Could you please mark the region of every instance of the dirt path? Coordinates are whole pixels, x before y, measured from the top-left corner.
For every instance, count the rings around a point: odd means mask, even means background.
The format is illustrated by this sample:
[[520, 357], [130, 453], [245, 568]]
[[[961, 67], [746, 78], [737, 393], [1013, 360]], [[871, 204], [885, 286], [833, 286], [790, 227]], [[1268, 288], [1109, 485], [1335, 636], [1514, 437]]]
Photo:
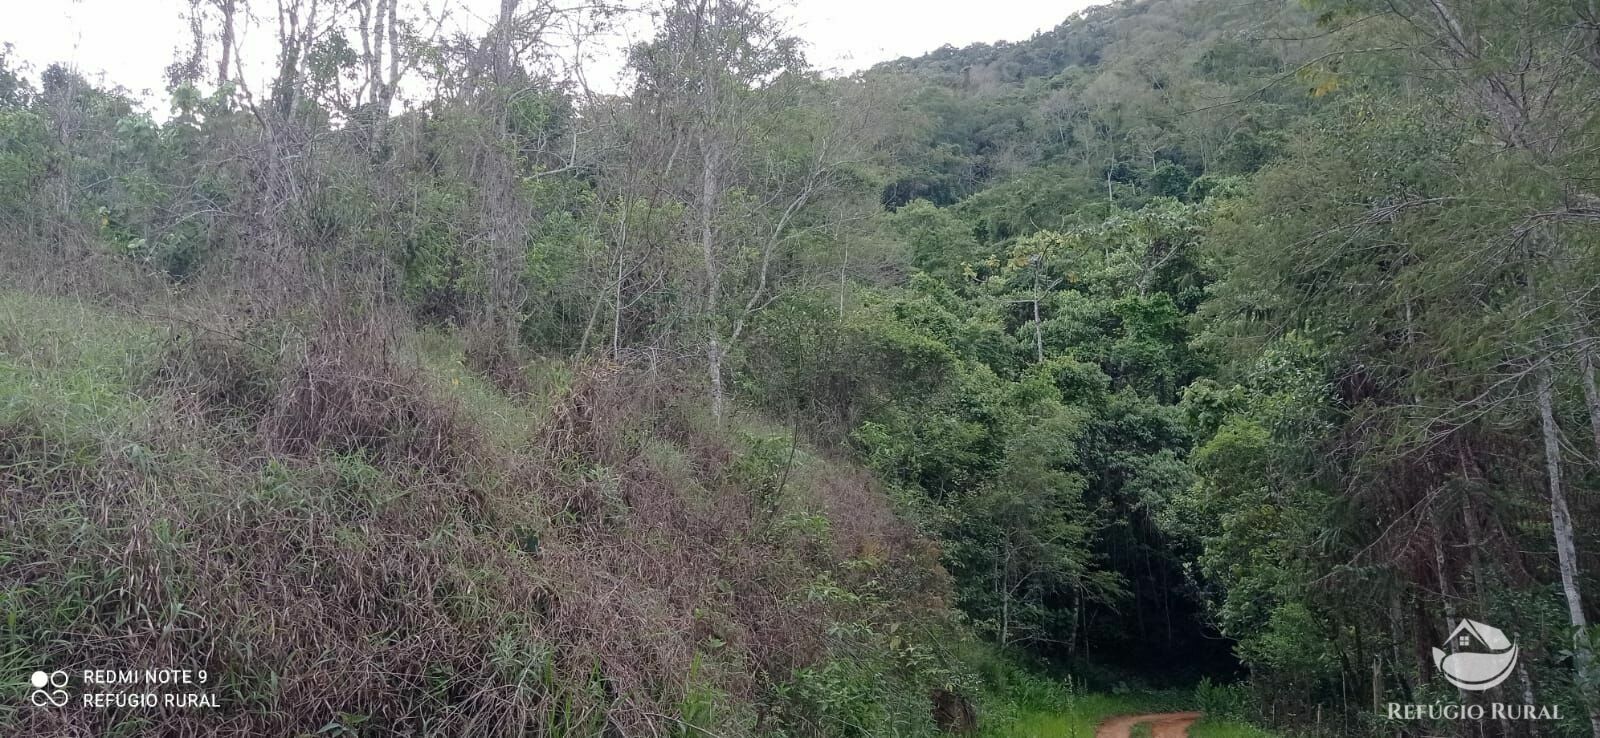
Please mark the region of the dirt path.
[[1096, 729], [1095, 738], [1129, 738], [1131, 729], [1136, 725], [1148, 722], [1152, 724], [1151, 729], [1152, 738], [1186, 738], [1188, 727], [1203, 715], [1199, 712], [1181, 712], [1177, 713], [1161, 713], [1121, 716], [1109, 718], [1100, 724]]

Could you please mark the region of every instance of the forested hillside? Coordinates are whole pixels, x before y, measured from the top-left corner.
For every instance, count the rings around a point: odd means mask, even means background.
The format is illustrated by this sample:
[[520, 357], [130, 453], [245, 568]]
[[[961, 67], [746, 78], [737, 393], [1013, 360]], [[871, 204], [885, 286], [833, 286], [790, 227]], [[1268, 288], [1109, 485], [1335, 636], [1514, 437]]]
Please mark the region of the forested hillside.
[[[444, 0], [195, 0], [163, 94], [146, 100], [60, 65], [0, 56], [0, 664], [8, 695], [27, 695], [30, 671], [167, 667], [205, 670], [217, 708], [82, 705], [52, 706], [0, 702], [0, 732], [24, 735], [1085, 736], [1105, 714], [1202, 710], [1194, 735], [1600, 736], [1600, 494], [1600, 155], [1600, 8], [1550, 0], [1125, 1], [1089, 8], [1029, 40], [938, 50], [839, 78], [818, 73], [770, 9], [752, 0], [671, 0], [654, 9], [652, 38], [626, 49], [628, 90], [597, 93], [563, 54], [639, 9], [503, 0], [479, 32], [447, 32]], [[1516, 644], [1493, 687], [1462, 687], [1441, 663], [1497, 643], [1486, 623]], [[1394, 706], [1556, 706], [1545, 718], [1394, 713]], [[250, 59], [244, 31], [274, 39], [271, 59]]]

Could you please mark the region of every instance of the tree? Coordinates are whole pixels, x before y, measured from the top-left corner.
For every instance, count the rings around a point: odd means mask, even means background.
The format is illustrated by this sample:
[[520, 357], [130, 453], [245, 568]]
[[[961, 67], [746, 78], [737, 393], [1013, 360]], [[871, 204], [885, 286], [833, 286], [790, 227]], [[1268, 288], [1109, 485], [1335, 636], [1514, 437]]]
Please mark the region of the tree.
[[[702, 339], [713, 416], [720, 420], [727, 412], [727, 358], [738, 347], [751, 318], [777, 298], [785, 281], [785, 267], [798, 261], [788, 249], [805, 230], [826, 227], [824, 202], [858, 184], [852, 170], [864, 160], [865, 122], [836, 107], [830, 115], [796, 119], [793, 114], [814, 104], [828, 104], [792, 38], [783, 36], [771, 14], [743, 0], [679, 0], [665, 8], [659, 38], [634, 50], [631, 62], [640, 75], [634, 98], [648, 125], [656, 128], [650, 139], [671, 148], [660, 188], [671, 188], [687, 200], [693, 220], [685, 224], [697, 246], [701, 271], [694, 280], [698, 298], [697, 331]], [[674, 172], [680, 151], [687, 168]]]

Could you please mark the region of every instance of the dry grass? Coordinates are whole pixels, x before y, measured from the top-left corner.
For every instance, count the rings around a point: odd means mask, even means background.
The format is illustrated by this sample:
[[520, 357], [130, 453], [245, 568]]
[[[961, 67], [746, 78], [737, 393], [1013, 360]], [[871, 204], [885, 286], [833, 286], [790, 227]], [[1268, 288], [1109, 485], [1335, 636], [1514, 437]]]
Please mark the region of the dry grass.
[[[717, 701], [716, 733], [735, 736], [775, 727], [768, 709], [776, 686], [828, 657], [830, 625], [863, 615], [836, 601], [807, 596], [819, 577], [892, 599], [901, 618], [942, 609], [945, 588], [931, 549], [902, 524], [862, 473], [803, 452], [775, 455], [744, 433], [710, 426], [673, 382], [609, 365], [578, 367], [551, 406], [512, 415], [544, 418], [540, 427], [490, 443], [459, 399], [395, 350], [397, 327], [317, 319], [270, 342], [253, 340], [248, 329], [174, 330], [146, 362], [106, 377], [99, 364], [122, 349], [114, 336], [84, 336], [107, 344], [92, 350], [36, 341], [52, 320], [49, 308], [0, 328], [6, 388], [55, 379], [52, 387], [0, 406], [0, 599], [11, 622], [0, 641], [0, 671], [24, 676], [35, 668], [175, 667], [208, 669], [222, 709], [0, 710], [0, 732], [22, 735], [292, 735], [318, 732], [378, 735], [683, 735], [689, 701]], [[69, 418], [51, 415], [51, 402], [113, 397]], [[83, 383], [59, 380], [72, 371], [90, 375]]]

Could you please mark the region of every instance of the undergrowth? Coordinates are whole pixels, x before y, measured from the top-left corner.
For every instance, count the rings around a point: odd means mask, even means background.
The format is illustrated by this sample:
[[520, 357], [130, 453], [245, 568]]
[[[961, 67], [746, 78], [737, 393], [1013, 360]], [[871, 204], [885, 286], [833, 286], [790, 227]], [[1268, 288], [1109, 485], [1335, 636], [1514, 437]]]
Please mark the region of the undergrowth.
[[470, 342], [328, 310], [204, 326], [127, 315], [62, 299], [0, 292], [0, 678], [18, 695], [32, 670], [171, 667], [208, 670], [220, 708], [0, 709], [0, 733], [20, 735], [436, 735], [921, 736], [937, 732], [929, 695], [972, 685], [946, 646], [954, 629], [934, 548], [906, 524], [865, 473], [747, 418], [717, 426], [669, 381], [620, 366], [472, 361]]

